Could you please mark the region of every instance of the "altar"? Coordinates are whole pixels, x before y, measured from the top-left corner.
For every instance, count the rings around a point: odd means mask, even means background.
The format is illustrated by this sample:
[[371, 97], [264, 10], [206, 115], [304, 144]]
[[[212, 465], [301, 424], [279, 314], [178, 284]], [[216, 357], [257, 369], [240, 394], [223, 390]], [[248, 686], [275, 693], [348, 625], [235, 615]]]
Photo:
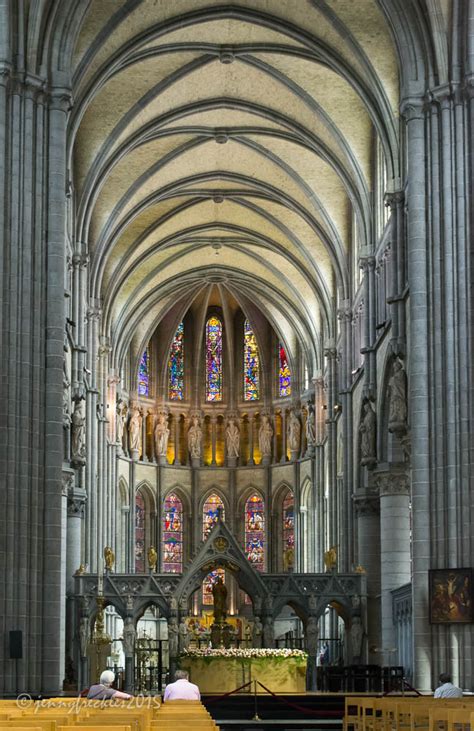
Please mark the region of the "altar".
[[[266, 649], [250, 649], [236, 650], [207, 649], [191, 651], [182, 655], [179, 660], [180, 668], [189, 671], [190, 681], [197, 684], [202, 694], [216, 694], [230, 692], [251, 681], [251, 686], [244, 688], [241, 692], [254, 692], [253, 681], [259, 681], [273, 693], [304, 693], [306, 689], [306, 676], [307, 654], [299, 650], [282, 649], [278, 650]], [[263, 688], [257, 685], [257, 692], [264, 692]]]

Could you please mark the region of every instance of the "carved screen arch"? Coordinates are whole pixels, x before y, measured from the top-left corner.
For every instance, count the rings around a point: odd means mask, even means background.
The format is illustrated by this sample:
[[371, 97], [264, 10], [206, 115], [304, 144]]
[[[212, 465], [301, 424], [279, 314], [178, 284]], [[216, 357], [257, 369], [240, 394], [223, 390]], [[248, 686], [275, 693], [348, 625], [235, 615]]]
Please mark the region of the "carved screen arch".
[[245, 552], [249, 561], [257, 571], [264, 571], [265, 561], [265, 526], [264, 503], [263, 499], [259, 494], [255, 492], [248, 497], [245, 504]]
[[163, 560], [162, 564], [163, 572], [168, 573], [181, 573], [183, 568], [183, 505], [177, 494], [171, 491], [166, 498], [164, 504], [162, 523], [163, 549]]

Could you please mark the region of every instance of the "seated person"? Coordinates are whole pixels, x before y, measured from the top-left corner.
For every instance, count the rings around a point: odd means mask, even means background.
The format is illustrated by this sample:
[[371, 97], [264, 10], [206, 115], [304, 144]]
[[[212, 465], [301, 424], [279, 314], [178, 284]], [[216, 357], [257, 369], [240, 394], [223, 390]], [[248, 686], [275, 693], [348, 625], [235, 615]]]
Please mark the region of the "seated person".
[[439, 681], [443, 684], [436, 689], [434, 694], [434, 698], [461, 698], [463, 694], [462, 690], [453, 684], [451, 676], [447, 673], [441, 673], [439, 677]]
[[189, 682], [189, 675], [187, 671], [183, 670], [178, 670], [175, 674], [175, 682], [171, 683], [166, 686], [163, 701], [165, 702], [169, 700], [200, 700], [200, 692], [198, 686]]
[[87, 699], [92, 700], [100, 700], [115, 699], [126, 700], [132, 698], [132, 696], [117, 690], [111, 687], [115, 679], [114, 671], [106, 670], [101, 673], [99, 684], [92, 685], [88, 690]]

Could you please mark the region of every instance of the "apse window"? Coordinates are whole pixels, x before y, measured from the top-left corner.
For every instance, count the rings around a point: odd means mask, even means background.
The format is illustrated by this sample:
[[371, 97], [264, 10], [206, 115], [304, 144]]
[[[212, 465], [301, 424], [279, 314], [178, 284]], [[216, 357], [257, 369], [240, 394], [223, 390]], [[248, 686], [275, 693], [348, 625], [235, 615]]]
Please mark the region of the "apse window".
[[260, 399], [260, 364], [258, 347], [256, 337], [247, 318], [244, 323], [244, 397], [244, 401], [253, 401]]
[[208, 321], [206, 325], [206, 400], [210, 402], [217, 402], [222, 401], [222, 338], [222, 324], [218, 317], [212, 316]]

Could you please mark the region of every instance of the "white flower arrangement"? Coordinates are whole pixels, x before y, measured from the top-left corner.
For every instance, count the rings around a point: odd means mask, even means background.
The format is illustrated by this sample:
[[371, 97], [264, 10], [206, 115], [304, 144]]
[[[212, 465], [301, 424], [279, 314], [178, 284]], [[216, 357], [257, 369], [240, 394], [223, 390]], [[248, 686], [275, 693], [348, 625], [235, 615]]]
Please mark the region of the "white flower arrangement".
[[221, 648], [207, 648], [203, 649], [185, 650], [181, 655], [182, 658], [200, 658], [204, 659], [223, 658], [246, 659], [253, 659], [268, 658], [277, 659], [296, 658], [303, 660], [307, 660], [307, 653], [303, 650], [286, 648], [278, 649], [256, 648], [241, 648], [243, 649], [231, 648], [227, 649]]

